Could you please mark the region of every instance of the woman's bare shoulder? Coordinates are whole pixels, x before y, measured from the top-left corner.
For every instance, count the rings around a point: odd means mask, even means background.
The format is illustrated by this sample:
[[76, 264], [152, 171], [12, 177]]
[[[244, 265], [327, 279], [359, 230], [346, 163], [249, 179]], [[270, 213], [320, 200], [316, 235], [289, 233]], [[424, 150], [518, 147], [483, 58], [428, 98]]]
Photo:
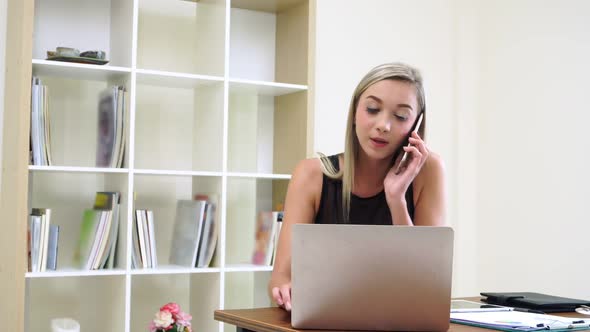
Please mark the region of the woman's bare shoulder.
[[317, 158], [308, 158], [300, 161], [296, 166], [292, 176], [292, 179], [302, 184], [309, 185], [321, 185], [321, 181], [323, 174], [322, 170], [321, 161]]
[[322, 189], [323, 177], [321, 162], [318, 158], [308, 158], [300, 161], [295, 168], [289, 186], [289, 191], [288, 196], [292, 194], [291, 198], [301, 202], [307, 202], [312, 207], [314, 212], [318, 209]]
[[424, 168], [428, 175], [439, 174], [444, 171], [445, 168], [444, 161], [440, 155], [435, 152], [431, 151], [430, 150], [427, 160], [425, 161]]
[[416, 184], [419, 189], [423, 188], [424, 185], [428, 183], [435, 183], [439, 181], [444, 181], [444, 177], [445, 169], [444, 161], [440, 155], [430, 150], [428, 157], [425, 162], [415, 180]]

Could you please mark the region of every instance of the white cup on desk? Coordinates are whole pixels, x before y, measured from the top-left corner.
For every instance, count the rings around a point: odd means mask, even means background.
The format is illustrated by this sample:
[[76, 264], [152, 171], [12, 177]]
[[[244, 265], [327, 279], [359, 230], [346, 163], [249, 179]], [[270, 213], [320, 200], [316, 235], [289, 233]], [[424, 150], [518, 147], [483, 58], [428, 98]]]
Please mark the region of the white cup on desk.
[[80, 325], [76, 320], [69, 318], [56, 318], [51, 320], [51, 328], [52, 332], [79, 332], [80, 330]]

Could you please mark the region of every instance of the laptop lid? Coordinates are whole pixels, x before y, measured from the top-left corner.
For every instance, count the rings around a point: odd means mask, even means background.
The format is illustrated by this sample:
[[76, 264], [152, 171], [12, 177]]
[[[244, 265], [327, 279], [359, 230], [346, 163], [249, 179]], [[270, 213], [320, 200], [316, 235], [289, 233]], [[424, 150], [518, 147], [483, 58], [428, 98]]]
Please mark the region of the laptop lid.
[[368, 225], [341, 225], [295, 224], [292, 230], [292, 327], [304, 329], [418, 331], [445, 331], [449, 329], [453, 246], [453, 230], [449, 227], [415, 227]]

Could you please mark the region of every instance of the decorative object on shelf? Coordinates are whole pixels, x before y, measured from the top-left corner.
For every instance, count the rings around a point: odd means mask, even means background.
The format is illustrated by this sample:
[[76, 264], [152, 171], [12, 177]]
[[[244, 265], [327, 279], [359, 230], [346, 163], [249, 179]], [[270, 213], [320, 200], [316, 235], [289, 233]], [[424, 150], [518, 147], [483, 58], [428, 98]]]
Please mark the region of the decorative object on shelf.
[[155, 313], [155, 318], [150, 322], [149, 329], [150, 332], [192, 332], [191, 322], [192, 316], [182, 311], [179, 305], [173, 302], [171, 302], [161, 307], [158, 312]]
[[52, 332], [79, 332], [80, 330], [80, 325], [76, 320], [69, 318], [56, 318], [51, 320], [51, 328]]
[[92, 64], [103, 65], [109, 62], [106, 58], [106, 54], [105, 51], [99, 50], [90, 50], [81, 52], [77, 49], [68, 47], [57, 47], [55, 51], [47, 51], [47, 60], [58, 61], [81, 63], [88, 64]]

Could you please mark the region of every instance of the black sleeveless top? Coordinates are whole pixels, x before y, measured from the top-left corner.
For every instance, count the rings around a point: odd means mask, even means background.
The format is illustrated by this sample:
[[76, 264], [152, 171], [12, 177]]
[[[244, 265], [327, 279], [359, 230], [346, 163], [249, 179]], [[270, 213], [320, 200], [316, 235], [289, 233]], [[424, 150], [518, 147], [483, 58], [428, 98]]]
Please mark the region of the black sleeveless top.
[[[384, 191], [373, 196], [364, 198], [351, 194], [349, 217], [349, 224], [355, 224], [392, 225], [391, 214], [386, 199]], [[320, 202], [315, 221], [316, 224], [339, 224], [344, 223], [344, 219], [342, 215], [342, 181], [332, 179], [324, 174]], [[414, 218], [413, 184], [410, 185], [405, 195], [409, 215], [413, 221]], [[328, 157], [338, 172], [339, 166], [338, 155], [333, 155]]]

